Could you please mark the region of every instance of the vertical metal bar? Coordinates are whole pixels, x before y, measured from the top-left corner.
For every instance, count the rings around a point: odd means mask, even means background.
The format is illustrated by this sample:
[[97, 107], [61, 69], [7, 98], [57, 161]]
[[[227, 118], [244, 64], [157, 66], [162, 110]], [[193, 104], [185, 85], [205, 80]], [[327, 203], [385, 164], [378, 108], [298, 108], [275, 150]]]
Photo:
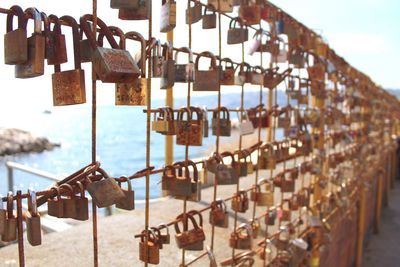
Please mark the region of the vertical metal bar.
[[17, 192], [16, 205], [17, 203], [17, 223], [18, 243], [19, 262], [19, 266], [21, 267], [24, 267], [25, 265], [24, 249], [23, 234], [23, 229], [22, 220], [23, 222], [22, 213], [22, 203], [21, 192], [19, 189]]
[[9, 191], [13, 192], [14, 188], [14, 177], [13, 173], [14, 175], [13, 169], [10, 165], [9, 167], [6, 163], [7, 174], [8, 186], [8, 191], [11, 192]]
[[366, 193], [367, 189], [365, 188], [363, 184], [362, 184], [359, 192], [360, 194], [360, 201], [358, 217], [358, 223], [357, 240], [356, 261], [355, 266], [357, 267], [361, 267], [362, 265], [363, 246], [364, 240], [365, 219], [366, 203]]
[[[173, 144], [173, 136], [167, 135], [166, 134], [165, 141], [166, 139], [165, 156], [165, 164], [170, 166], [173, 162], [174, 155]], [[168, 106], [172, 108], [174, 107], [173, 96], [173, 87], [170, 87], [166, 89], [166, 106]], [[173, 29], [167, 33], [167, 41], [173, 43], [174, 37]]]
[[378, 234], [380, 229], [381, 215], [382, 203], [383, 177], [382, 173], [381, 172], [378, 176], [377, 187], [377, 194], [376, 207], [375, 216], [374, 233], [377, 234]]

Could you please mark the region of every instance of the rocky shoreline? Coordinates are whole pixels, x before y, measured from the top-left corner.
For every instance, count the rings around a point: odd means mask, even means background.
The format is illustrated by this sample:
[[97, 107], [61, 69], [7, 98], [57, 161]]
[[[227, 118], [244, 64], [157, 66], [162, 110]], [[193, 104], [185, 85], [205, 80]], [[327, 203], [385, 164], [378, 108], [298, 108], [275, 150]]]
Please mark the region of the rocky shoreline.
[[60, 147], [60, 144], [50, 142], [47, 138], [43, 137], [37, 137], [26, 131], [18, 129], [13, 128], [9, 129], [5, 128], [0, 128], [0, 156], [13, 155], [21, 153], [42, 152], [46, 150], [51, 150], [56, 147]]

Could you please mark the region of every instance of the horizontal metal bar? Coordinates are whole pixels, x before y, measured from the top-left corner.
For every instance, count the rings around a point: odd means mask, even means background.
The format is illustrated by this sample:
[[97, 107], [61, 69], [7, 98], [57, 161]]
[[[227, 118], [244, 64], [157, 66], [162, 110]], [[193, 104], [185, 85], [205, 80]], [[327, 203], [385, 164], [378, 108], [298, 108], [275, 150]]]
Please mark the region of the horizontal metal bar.
[[36, 169], [19, 163], [8, 161], [5, 164], [7, 167], [18, 170], [28, 173], [44, 178], [48, 179], [48, 180], [57, 182], [61, 180], [58, 176], [55, 175], [48, 172]]

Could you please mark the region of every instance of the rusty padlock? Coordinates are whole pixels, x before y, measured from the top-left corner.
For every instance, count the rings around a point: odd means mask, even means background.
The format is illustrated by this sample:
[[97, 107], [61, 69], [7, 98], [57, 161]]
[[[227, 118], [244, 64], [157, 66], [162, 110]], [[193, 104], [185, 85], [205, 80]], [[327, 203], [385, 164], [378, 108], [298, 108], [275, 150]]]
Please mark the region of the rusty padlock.
[[[212, 127], [212, 134], [215, 136], [224, 136], [228, 137], [231, 136], [231, 123], [229, 110], [225, 107], [220, 107], [220, 116], [218, 116], [218, 110], [214, 111], [213, 110]], [[221, 115], [222, 112], [222, 117]]]
[[157, 110], [159, 111], [158, 112], [154, 112], [154, 119], [152, 122], [152, 131], [166, 135], [174, 135], [175, 133], [175, 122], [173, 110], [170, 108], [161, 108]]
[[[176, 51], [175, 56], [175, 82], [185, 83], [190, 82], [194, 82], [195, 78], [195, 66], [193, 60], [193, 55], [192, 51], [188, 48], [187, 47], [183, 47]], [[188, 53], [188, 63], [184, 64], [178, 63], [178, 53], [180, 52], [184, 52]]]
[[83, 185], [79, 180], [76, 184], [78, 185], [80, 193], [80, 195], [74, 198], [75, 202], [76, 214], [74, 218], [74, 219], [83, 221], [88, 220], [89, 216], [88, 203], [88, 198], [85, 197], [85, 189]]
[[[45, 47], [45, 37], [42, 33], [41, 28], [41, 16], [39, 11], [35, 8], [29, 8], [25, 10], [25, 14], [34, 21], [34, 31], [32, 35], [28, 39], [28, 58], [26, 62], [19, 64], [15, 65], [15, 78], [31, 78], [43, 75], [44, 73]], [[29, 20], [25, 20], [24, 28], [26, 29], [26, 25]]]
[[14, 205], [13, 202], [13, 193], [10, 191], [7, 196], [7, 216], [4, 227], [4, 233], [1, 237], [2, 242], [8, 242], [15, 241], [17, 238], [17, 220], [14, 215], [13, 212]]
[[160, 40], [156, 40], [155, 38], [152, 38], [152, 42], [149, 46], [148, 51], [151, 51], [151, 59], [152, 63], [151, 64], [152, 68], [151, 77], [154, 78], [161, 78], [163, 69], [164, 58], [162, 54], [162, 52]]
[[106, 48], [98, 46], [95, 39], [92, 31], [89, 22], [93, 20], [93, 15], [88, 14], [81, 17], [80, 20], [81, 29], [85, 34], [88, 39], [91, 49], [93, 50], [92, 55], [92, 63], [94, 70], [99, 78], [102, 82], [113, 83], [122, 82], [120, 83], [129, 82], [135, 82], [140, 74], [138, 66], [128, 51], [121, 49], [115, 40], [112, 33], [101, 19], [97, 19], [97, 24], [106, 37], [112, 48]]
[[172, 47], [170, 43], [165, 43], [163, 49], [163, 57], [165, 58], [163, 64], [162, 75], [160, 83], [160, 89], [167, 89], [173, 87], [173, 86], [175, 82], [175, 61], [173, 58], [173, 51]]
[[160, 32], [164, 32], [164, 33], [168, 32], [172, 30], [176, 27], [176, 4], [175, 0], [162, 0], [161, 14], [160, 25]]
[[[47, 65], [57, 65], [65, 63], [68, 61], [66, 43], [66, 39], [64, 34], [62, 34], [61, 24], [59, 18], [53, 14], [48, 16], [48, 19], [42, 11], [41, 16], [45, 26], [44, 30], [44, 34], [46, 37], [45, 58], [47, 59]], [[51, 29], [51, 24], [54, 24], [52, 31]], [[79, 32], [77, 36], [79, 45]], [[73, 26], [69, 24], [69, 26]]]
[[[25, 15], [21, 7], [15, 5], [10, 8], [11, 12], [7, 15], [7, 26], [6, 30], [7, 32], [4, 36], [4, 63], [10, 65], [21, 64], [25, 63], [28, 59], [28, 41], [26, 27], [26, 20]], [[18, 28], [13, 30], [13, 24], [14, 12], [18, 18]]]
[[[203, 230], [198, 224], [196, 220], [192, 214], [186, 213], [187, 214], [182, 214], [177, 217], [177, 221], [174, 225], [176, 233], [175, 237], [178, 248], [182, 248], [187, 249], [188, 247], [192, 250], [203, 250], [203, 243], [206, 238]], [[184, 225], [188, 225], [188, 230], [182, 232], [179, 226], [180, 221]], [[192, 224], [193, 228], [189, 230], [189, 220]], [[185, 223], [182, 221], [186, 219]]]
[[[177, 136], [176, 139], [176, 144], [180, 145], [201, 146], [203, 137], [203, 124], [202, 113], [201, 109], [192, 107], [189, 109], [185, 108], [181, 108], [178, 112], [176, 131]], [[195, 114], [197, 118], [193, 118]], [[186, 113], [186, 120], [184, 117]]]
[[265, 217], [265, 224], [268, 225], [272, 226], [276, 224], [275, 223], [277, 216], [277, 212], [275, 208], [274, 209], [270, 208], [269, 207], [268, 212]]
[[244, 190], [241, 190], [236, 193], [235, 193], [233, 198], [232, 199], [232, 205], [231, 207], [234, 211], [243, 213], [246, 212], [249, 207], [249, 200], [247, 194], [248, 193]]
[[[85, 78], [84, 71], [81, 67], [81, 63], [79, 41], [79, 27], [75, 19], [69, 16], [64, 16], [60, 18], [61, 21], [71, 27], [72, 31], [73, 40], [74, 56], [74, 64], [75, 68], [73, 70], [63, 71], [60, 70], [60, 65], [55, 63], [55, 72], [52, 76], [53, 102], [53, 106], [59, 106], [79, 104], [86, 103]], [[56, 41], [58, 37], [54, 37]], [[53, 58], [56, 60], [57, 56]]]
[[150, 0], [134, 0], [131, 6], [133, 6], [134, 7], [126, 8], [119, 8], [118, 18], [122, 20], [147, 20], [150, 18], [151, 8]]
[[239, 16], [242, 20], [245, 25], [252, 25], [259, 24], [261, 19], [261, 6], [258, 2], [254, 2], [250, 0], [243, 0], [239, 8]]
[[50, 189], [55, 191], [57, 195], [56, 194], [56, 198], [49, 198], [47, 202], [48, 204], [48, 215], [60, 218], [64, 218], [64, 211], [63, 202], [61, 198], [60, 188], [58, 186], [54, 186]]
[[215, 10], [217, 10], [221, 12], [227, 13], [231, 13], [233, 10], [233, 0], [208, 0], [208, 5], [212, 5]]
[[178, 162], [174, 163], [174, 168], [178, 168], [178, 172], [176, 176], [175, 173], [171, 171], [171, 172], [168, 177], [167, 184], [169, 184], [168, 189], [169, 194], [175, 197], [190, 197], [192, 194], [192, 179], [191, 179], [189, 170], [188, 165], [184, 162]]
[[239, 225], [231, 235], [229, 241], [230, 248], [231, 247], [237, 249], [251, 249], [252, 243], [252, 229], [250, 225], [248, 224], [242, 223], [244, 224]]
[[127, 177], [123, 176], [119, 179], [123, 178], [125, 179], [128, 185], [128, 186], [127, 190], [121, 188], [121, 182], [118, 182], [118, 183], [122, 190], [124, 194], [124, 198], [119, 201], [116, 205], [117, 208], [127, 210], [134, 210], [135, 208], [135, 196], [130, 179]]
[[[217, 65], [216, 57], [210, 52], [206, 51], [201, 53], [196, 57], [195, 66], [195, 78], [193, 86], [193, 91], [219, 91], [220, 86], [221, 72]], [[199, 70], [199, 61], [201, 57], [207, 57], [211, 58], [211, 64], [208, 70]]]
[[98, 181], [93, 181], [87, 176], [87, 190], [91, 196], [97, 207], [101, 208], [110, 206], [119, 202], [125, 196], [122, 190], [118, 185], [115, 179], [109, 177], [107, 173], [104, 170], [101, 169], [97, 170], [101, 173], [102, 179]]
[[169, 229], [168, 225], [167, 225], [163, 223], [158, 225], [158, 228], [160, 231], [165, 228], [165, 233], [161, 232], [160, 237], [160, 242], [163, 244], [170, 244], [170, 236]]
[[[234, 159], [233, 160], [231, 165], [226, 165], [223, 160], [223, 159], [219, 154], [215, 154], [215, 156], [217, 163], [215, 173], [215, 177], [218, 185], [228, 185], [237, 184], [239, 176], [238, 176]], [[233, 154], [232, 157], [230, 158], [233, 158]], [[232, 155], [227, 155], [230, 156]]]
[[[187, 214], [193, 217], [197, 223], [199, 228], [204, 232], [203, 227], [203, 218], [201, 213], [197, 210], [189, 210]], [[199, 237], [195, 237], [199, 240], [196, 243], [186, 246], [186, 250], [200, 251], [204, 249], [204, 240], [200, 240], [201, 238]], [[198, 220], [196, 220], [196, 215], [198, 218]]]
[[252, 230], [252, 235], [253, 239], [256, 239], [258, 236], [260, 229], [260, 222], [258, 218], [253, 218], [255, 219], [250, 219], [248, 224], [251, 226]]
[[42, 239], [41, 226], [40, 214], [38, 213], [36, 199], [36, 195], [35, 191], [28, 190], [28, 209], [25, 214], [26, 218], [26, 229], [28, 242], [33, 246], [37, 246], [41, 244]]
[[191, 173], [191, 189], [192, 193], [188, 198], [182, 197], [176, 197], [179, 199], [185, 199], [189, 201], [192, 201], [197, 202], [201, 200], [201, 182], [199, 178], [199, 175], [196, 164], [193, 161], [189, 160], [183, 163], [184, 167], [186, 165], [192, 169], [189, 173]]
[[[216, 27], [216, 15], [215, 8], [211, 5], [207, 5], [204, 10], [203, 18], [202, 23], [202, 28], [205, 29], [215, 29]], [[208, 13], [206, 12], [210, 10], [213, 13]]]
[[286, 199], [279, 208], [278, 213], [278, 217], [280, 220], [281, 221], [290, 221], [291, 219], [291, 211], [289, 207], [289, 203], [290, 201]]
[[222, 71], [222, 77], [220, 81], [220, 84], [223, 85], [235, 85], [235, 68], [234, 68], [232, 60], [228, 58], [225, 58], [221, 60], [224, 62], [225, 62], [225, 67]]
[[[139, 259], [143, 262], [157, 265], [158, 263], [159, 265], [160, 255], [160, 249], [156, 235], [153, 230], [143, 230], [141, 234], [141, 240], [139, 243]], [[146, 240], [146, 234], [147, 236], [147, 243]]]
[[263, 85], [264, 79], [264, 74], [265, 70], [260, 66], [256, 66], [252, 68], [251, 77], [251, 84], [256, 85]]
[[110, 3], [110, 8], [115, 9], [125, 8], [128, 9], [132, 9], [137, 7], [140, 1], [141, 0], [111, 0]]
[[[243, 25], [241, 19], [239, 18], [234, 18], [230, 20], [229, 28], [227, 34], [227, 44], [239, 44], [248, 41], [248, 31], [247, 27]], [[236, 25], [238, 23], [240, 24], [240, 28], [237, 28]]]
[[186, 24], [193, 24], [201, 20], [202, 18], [202, 6], [199, 0], [195, 0], [193, 4], [195, 5], [189, 7], [186, 11]]
[[63, 184], [59, 187], [61, 191], [62, 190], [65, 189], [65, 193], [64, 194], [68, 197], [64, 198], [61, 198], [63, 209], [64, 209], [62, 218], [75, 218], [76, 216], [76, 208], [75, 193], [73, 187], [69, 184]]
[[211, 209], [209, 217], [209, 220], [210, 224], [219, 227], [224, 228], [228, 228], [229, 226], [229, 214], [228, 214], [226, 205], [224, 200], [220, 199], [217, 199], [216, 201], [211, 204]]
[[3, 204], [2, 195], [0, 195], [0, 236], [4, 234], [5, 228], [7, 217], [7, 210], [5, 209], [4, 208]]

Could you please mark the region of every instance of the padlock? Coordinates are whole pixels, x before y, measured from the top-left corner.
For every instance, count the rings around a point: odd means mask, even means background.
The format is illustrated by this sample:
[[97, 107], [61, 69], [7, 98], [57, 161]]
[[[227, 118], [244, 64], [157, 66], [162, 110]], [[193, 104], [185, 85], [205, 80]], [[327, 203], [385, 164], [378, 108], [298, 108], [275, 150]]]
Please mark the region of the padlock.
[[127, 190], [123, 189], [122, 189], [121, 184], [119, 181], [118, 183], [121, 188], [124, 194], [124, 198], [119, 201], [116, 205], [117, 208], [127, 210], [134, 210], [135, 208], [135, 196], [130, 179], [127, 177], [123, 176], [120, 178], [125, 178], [128, 185], [128, 186]]
[[[212, 5], [207, 5], [204, 10], [203, 18], [202, 23], [202, 28], [205, 29], [215, 29], [217, 24], [216, 25], [217, 18], [216, 14], [215, 9]], [[209, 10], [213, 13], [207, 13], [207, 12]]]
[[161, 183], [162, 185], [162, 190], [163, 190], [167, 191], [171, 189], [173, 180], [174, 179], [176, 178], [176, 170], [174, 166], [179, 166], [179, 165], [175, 163], [173, 167], [173, 165], [168, 165], [164, 167], [162, 177]]
[[[52, 76], [53, 100], [53, 106], [59, 106], [70, 105], [86, 103], [85, 78], [84, 71], [81, 67], [80, 51], [79, 42], [79, 27], [75, 19], [69, 16], [64, 16], [59, 19], [64, 23], [65, 23], [72, 28], [73, 43], [74, 51], [74, 61], [75, 67], [73, 70], [65, 71], [60, 71], [60, 64], [55, 64], [55, 72]], [[54, 60], [58, 61], [57, 56], [54, 56]], [[56, 35], [53, 39], [57, 40]]]
[[233, 12], [233, 0], [208, 0], [208, 5], [212, 5], [214, 9], [219, 11], [220, 12], [229, 13]]
[[280, 73], [278, 73], [278, 68], [270, 68], [265, 71], [263, 79], [264, 79], [263, 83], [264, 87], [271, 89], [271, 90], [275, 88], [283, 81], [284, 81], [287, 76], [289, 76], [292, 70], [291, 68], [286, 69], [284, 72]]
[[[189, 213], [179, 215], [176, 219], [178, 221], [174, 225], [176, 233], [175, 237], [178, 248], [184, 249], [197, 250], [203, 250], [203, 243], [206, 238], [203, 229], [198, 224], [194, 216]], [[179, 226], [180, 221], [184, 225], [188, 225], [188, 230], [182, 232]], [[193, 228], [189, 230], [189, 220], [192, 224]], [[182, 220], [186, 220], [185, 222]]]
[[230, 247], [237, 249], [251, 249], [252, 245], [252, 229], [250, 225], [248, 224], [240, 224], [231, 235], [229, 241]]
[[154, 78], [161, 78], [163, 69], [164, 58], [162, 54], [161, 45], [160, 40], [156, 40], [155, 38], [151, 38], [151, 40], [150, 44], [148, 48], [148, 51], [152, 51], [151, 54], [151, 64], [152, 68], [151, 77]]
[[277, 239], [276, 240], [276, 247], [280, 250], [287, 250], [290, 240], [290, 231], [288, 226], [287, 225], [283, 225], [279, 227], [279, 234]]
[[[173, 172], [171, 168], [170, 171], [171, 171], [168, 176], [163, 177], [163, 179], [166, 178], [166, 189], [171, 196], [178, 197], [190, 197], [192, 194], [192, 181], [190, 175], [189, 168], [188, 170], [188, 165], [183, 162], [176, 162], [173, 166], [174, 170]], [[175, 168], [178, 168], [178, 172], [176, 175], [175, 172]]]
[[269, 207], [268, 212], [265, 217], [265, 224], [271, 226], [275, 225], [275, 222], [277, 217], [277, 213], [276, 209], [272, 209], [270, 208]]
[[263, 85], [264, 79], [264, 69], [260, 66], [256, 66], [252, 68], [251, 77], [251, 84], [256, 85]]
[[208, 138], [209, 134], [209, 128], [208, 113], [207, 108], [205, 108], [202, 110], [203, 118], [203, 136], [204, 138]]
[[251, 66], [247, 63], [241, 63], [243, 64], [237, 65], [236, 69], [237, 68], [240, 66], [238, 76], [236, 76], [235, 80], [235, 84], [238, 85], [242, 85], [245, 83], [251, 83], [252, 79], [252, 75]]
[[28, 242], [33, 246], [37, 246], [41, 244], [42, 237], [41, 228], [40, 214], [38, 213], [36, 201], [36, 194], [34, 191], [28, 190], [28, 209], [25, 214], [26, 220], [26, 229]]
[[[255, 186], [255, 190], [251, 192], [251, 200], [257, 202], [257, 206], [273, 206], [274, 204], [274, 198], [273, 185], [268, 181], [263, 179], [263, 180], [258, 181], [260, 182]], [[264, 192], [262, 192], [261, 188], [261, 184], [265, 184], [263, 183], [268, 183], [269, 185], [269, 189]]]
[[140, 0], [111, 0], [110, 3], [110, 8], [115, 9], [125, 8], [130, 9], [136, 8], [139, 4]]
[[162, 76], [160, 82], [160, 89], [165, 89], [172, 88], [175, 82], [175, 61], [173, 58], [173, 51], [172, 47], [170, 43], [165, 43], [163, 49], [164, 62], [163, 63]]
[[[22, 64], [28, 61], [28, 41], [26, 27], [26, 20], [25, 15], [21, 7], [15, 5], [10, 8], [11, 12], [7, 15], [7, 32], [4, 36], [4, 63], [9, 65]], [[13, 19], [15, 13], [18, 18], [18, 28], [13, 30]]]
[[[65, 36], [62, 32], [61, 28], [61, 24], [58, 17], [52, 14], [47, 18], [45, 14], [42, 11], [41, 15], [45, 25], [45, 31], [44, 33], [46, 37], [45, 57], [48, 65], [59, 65], [67, 62], [68, 61]], [[79, 31], [77, 31], [77, 41], [79, 46]], [[68, 20], [67, 22], [70, 27], [76, 26], [71, 24]], [[54, 24], [52, 31], [51, 29], [51, 24]], [[75, 20], [74, 21], [77, 27], [78, 27]], [[46, 24], [48, 23], [48, 29], [46, 25]]]
[[300, 205], [299, 203], [298, 196], [297, 194], [293, 194], [292, 198], [289, 201], [289, 207], [292, 211], [296, 211], [299, 210]]
[[162, 233], [161, 231], [160, 238], [160, 242], [163, 244], [170, 244], [170, 236], [169, 229], [168, 225], [162, 223], [158, 225], [158, 229], [160, 229], [160, 231], [165, 228], [165, 233]]
[[236, 193], [235, 193], [233, 198], [232, 199], [232, 207], [231, 205], [232, 210], [237, 211], [235, 212], [245, 213], [249, 207], [249, 200], [247, 194], [248, 193], [244, 190], [241, 190]]
[[278, 128], [285, 128], [283, 129], [289, 128], [290, 124], [290, 121], [289, 112], [287, 108], [282, 108], [284, 109], [281, 109], [278, 119], [278, 123], [277, 124]]
[[172, 30], [176, 27], [176, 4], [175, 0], [162, 0], [162, 5], [160, 13], [161, 16], [160, 21], [160, 32], [166, 33]]
[[217, 199], [216, 201], [211, 204], [211, 209], [209, 217], [209, 220], [210, 224], [216, 226], [216, 227], [227, 228], [229, 227], [229, 215], [227, 211], [226, 205], [224, 200], [220, 199]]
[[202, 18], [202, 6], [199, 0], [195, 0], [194, 3], [194, 5], [189, 7], [186, 11], [186, 24], [193, 24], [201, 20]]
[[[203, 52], [199, 54], [196, 58], [195, 65], [195, 78], [193, 86], [193, 91], [219, 91], [220, 87], [221, 71], [218, 67], [216, 61], [216, 57], [212, 53], [207, 51], [208, 52]], [[211, 58], [211, 64], [208, 70], [199, 70], [199, 61], [201, 57], [207, 57]]]
[[[203, 135], [202, 130], [203, 130], [202, 121], [202, 113], [201, 109], [197, 108], [191, 107], [191, 110], [186, 108], [182, 108], [178, 111], [177, 124], [177, 131], [176, 144], [180, 145], [201, 146], [202, 144]], [[183, 118], [186, 113], [187, 118], [185, 119]], [[197, 118], [194, 118], [194, 114], [196, 114]]]
[[220, 115], [218, 119], [218, 111], [213, 111], [212, 126], [212, 134], [215, 136], [230, 136], [231, 134], [231, 123], [229, 111], [226, 107], [220, 107], [220, 114], [222, 113], [222, 118], [221, 115]]
[[55, 186], [54, 186], [50, 189], [53, 190], [57, 193], [57, 194], [56, 198], [52, 198], [48, 199], [48, 215], [53, 216], [59, 218], [64, 218], [64, 211], [63, 202], [61, 198], [60, 188]]
[[291, 259], [291, 263], [295, 264], [294, 265], [294, 266], [298, 266], [303, 261], [306, 256], [307, 251], [308, 247], [308, 244], [304, 239], [300, 238], [296, 238], [296, 239], [290, 241], [288, 252], [292, 255]]
[[61, 191], [62, 190], [65, 190], [66, 192], [67, 193], [63, 193], [68, 197], [66, 198], [61, 198], [63, 209], [63, 214], [62, 218], [75, 218], [76, 216], [76, 206], [75, 195], [74, 190], [72, 186], [68, 184], [63, 184], [59, 187]]
[[225, 58], [221, 60], [224, 62], [225, 62], [225, 67], [222, 72], [222, 77], [220, 81], [220, 84], [223, 85], [235, 85], [235, 68], [234, 68], [232, 60], [228, 58]]
[[243, 0], [239, 8], [239, 16], [245, 25], [252, 25], [259, 24], [261, 19], [261, 6], [257, 2], [255, 3], [249, 0]]
[[17, 220], [14, 215], [13, 210], [14, 206], [13, 201], [13, 193], [10, 191], [7, 196], [7, 217], [4, 226], [4, 233], [1, 237], [2, 242], [8, 242], [15, 241], [17, 238]]
[[[203, 227], [203, 218], [201, 212], [200, 212], [197, 210], [191, 210], [187, 212], [188, 215], [193, 216], [193, 217], [197, 223], [199, 228], [204, 232]], [[197, 238], [199, 239], [198, 242], [192, 244], [185, 247], [186, 250], [196, 251], [200, 251], [204, 249], [204, 240], [202, 240], [200, 241], [201, 238]], [[198, 217], [198, 221], [196, 220], [196, 216]]]
[[[227, 44], [239, 44], [248, 41], [248, 31], [247, 27], [243, 25], [241, 20], [239, 19], [241, 18], [234, 18], [230, 20], [229, 28], [227, 34]], [[237, 28], [236, 25], [238, 23], [240, 24], [240, 28]]]
[[264, 243], [265, 244], [260, 246], [263, 248], [260, 254], [259, 254], [261, 259], [264, 260], [265, 260], [266, 264], [271, 264], [273, 260], [276, 256], [278, 252], [276, 247], [270, 239], [266, 239]]
[[[43, 75], [44, 73], [45, 46], [45, 36], [43, 36], [41, 29], [41, 16], [39, 11], [35, 8], [29, 8], [25, 10], [25, 14], [34, 21], [34, 31], [31, 37], [28, 38], [28, 58], [26, 62], [19, 64], [15, 65], [15, 78], [31, 78]], [[24, 28], [26, 29], [26, 25], [29, 20], [25, 20]]]
[[156, 244], [159, 246], [159, 249], [163, 249], [163, 244], [161, 240], [161, 232], [159, 228], [155, 227], [150, 227], [150, 231], [152, 231], [155, 237], [154, 242]]
[[85, 197], [85, 189], [83, 185], [80, 181], [77, 181], [76, 185], [77, 184], [79, 188], [80, 195], [74, 198], [75, 202], [76, 213], [74, 219], [82, 221], [88, 220], [89, 216], [88, 203], [88, 198]]
[[146, 43], [142, 35], [137, 32], [132, 31], [126, 33], [125, 36], [128, 39], [134, 40], [140, 42], [141, 46], [140, 77], [131, 82], [127, 83], [117, 83], [115, 86], [115, 100], [116, 105], [142, 106], [147, 105], [147, 92], [150, 83], [150, 79], [146, 78]]
[[289, 50], [288, 59], [289, 64], [293, 64], [295, 68], [303, 68], [305, 64], [305, 60], [303, 52], [297, 48], [292, 48]]
[[318, 80], [322, 81], [325, 80], [325, 66], [321, 63], [317, 63], [307, 68], [308, 76], [310, 80]]
[[277, 152], [272, 144], [267, 144], [266, 148], [262, 151], [262, 155], [267, 162], [266, 167], [266, 168], [270, 170], [274, 170], [276, 168], [277, 160]]
[[103, 169], [98, 169], [103, 179], [96, 181], [92, 181], [88, 176], [87, 179], [88, 184], [86, 188], [88, 192], [91, 196], [96, 205], [100, 208], [107, 207], [113, 205], [117, 203], [124, 198], [124, 194], [122, 190], [118, 185], [115, 179], [109, 177], [107, 173]]
[[248, 223], [251, 227], [252, 231], [252, 235], [253, 239], [256, 239], [258, 236], [260, 229], [260, 223], [258, 218], [253, 218], [255, 219], [250, 219]]
[[80, 17], [80, 25], [82, 30], [85, 34], [92, 50], [92, 64], [95, 72], [102, 82], [113, 83], [119, 82], [124, 83], [132, 82], [136, 81], [139, 75], [141, 74], [136, 63], [128, 51], [121, 49], [115, 40], [112, 33], [104, 22], [97, 17], [97, 24], [100, 28], [100, 32], [104, 34], [112, 48], [99, 47], [97, 44], [92, 31], [91, 31], [89, 22], [93, 22], [93, 16], [88, 14]]
[[[226, 151], [226, 152], [221, 153], [222, 158], [221, 157], [221, 162], [223, 162], [222, 159], [223, 157], [230, 157], [231, 159], [231, 163], [230, 165], [226, 165], [227, 167], [228, 172], [230, 173], [229, 178], [230, 179], [228, 183], [228, 181], [225, 181], [225, 184], [237, 184], [239, 179], [238, 163], [235, 160], [234, 154], [230, 152]], [[221, 182], [221, 178], [217, 181]]]
[[[143, 230], [141, 234], [141, 240], [139, 243], [139, 259], [143, 262], [157, 265], [159, 264], [160, 256], [160, 249], [157, 238], [153, 230]], [[146, 240], [146, 235], [147, 237], [147, 243]]]
[[134, 0], [134, 2], [136, 2], [134, 7], [130, 8], [119, 8], [118, 17], [119, 19], [124, 20], [147, 20], [150, 18], [151, 8], [150, 0]]
[[2, 197], [0, 194], [0, 236], [4, 234], [5, 230], [6, 223], [7, 217], [7, 211], [8, 210], [4, 209]]
[[[188, 48], [184, 47], [179, 49], [178, 49], [175, 54], [175, 82], [185, 83], [190, 82], [194, 82], [195, 78], [195, 66], [193, 60], [193, 54], [191, 50]], [[180, 52], [184, 52], [188, 53], [188, 63], [184, 64], [178, 64], [178, 53]]]
[[219, 185], [229, 185], [236, 184], [238, 181], [238, 175], [235, 175], [237, 171], [233, 172], [232, 171], [232, 167], [224, 164], [222, 157], [218, 154], [215, 155], [217, 162], [215, 171], [215, 175], [216, 183]]
[[172, 108], [167, 107], [165, 108], [161, 108], [159, 109], [159, 113], [155, 112], [154, 115], [154, 120], [152, 123], [152, 130], [162, 134], [165, 135], [175, 135], [175, 124], [174, 113], [172, 109]]
[[283, 181], [282, 179], [281, 192], [284, 193], [291, 193], [295, 191], [295, 181], [289, 177], [285, 177], [287, 176], [285, 174]]
[[241, 137], [242, 136], [253, 134], [255, 130], [253, 125], [248, 116], [248, 114], [247, 112], [243, 112], [244, 116], [243, 115], [239, 124], [239, 129]]
[[[281, 221], [287, 221], [287, 222], [291, 221], [291, 211], [289, 207], [289, 200], [284, 200], [283, 204], [279, 207], [278, 212], [278, 217], [280, 220]], [[285, 204], [286, 202], [286, 206]]]
[[[191, 194], [189, 197], [185, 197], [179, 196], [175, 198], [185, 200], [191, 201], [198, 202], [201, 200], [201, 181], [200, 181], [198, 172], [196, 164], [193, 161], [189, 160], [185, 162], [181, 162], [181, 164], [184, 168], [188, 167], [192, 167], [192, 171], [189, 171], [189, 175], [191, 174]], [[179, 168], [178, 170], [178, 176], [180, 173]]]

